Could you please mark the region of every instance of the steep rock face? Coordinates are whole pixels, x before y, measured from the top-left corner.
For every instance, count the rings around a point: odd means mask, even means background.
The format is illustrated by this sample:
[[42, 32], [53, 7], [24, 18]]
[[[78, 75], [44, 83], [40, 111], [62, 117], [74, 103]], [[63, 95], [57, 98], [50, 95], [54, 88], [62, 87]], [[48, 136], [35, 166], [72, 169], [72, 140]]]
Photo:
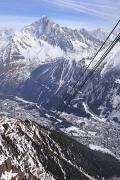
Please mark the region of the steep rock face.
[[[115, 176], [117, 180], [120, 175], [119, 169], [120, 167], [120, 162], [116, 159], [110, 155], [99, 153], [101, 152], [95, 152], [60, 133], [55, 131], [51, 131], [34, 123], [27, 120], [24, 122], [19, 120], [2, 118], [1, 120], [0, 135], [1, 136], [0, 141], [0, 163], [4, 164], [9, 157], [9, 167], [11, 167], [10, 163], [15, 167], [14, 171], [16, 174], [15, 168], [24, 173], [27, 179], [30, 179], [30, 177], [34, 177], [36, 179], [47, 179], [51, 180], [56, 179], [72, 179], [70, 180], [79, 179], [84, 180], [91, 179], [95, 180], [96, 179], [102, 179], [103, 177], [106, 179], [111, 179]], [[7, 169], [8, 171], [12, 168]]]

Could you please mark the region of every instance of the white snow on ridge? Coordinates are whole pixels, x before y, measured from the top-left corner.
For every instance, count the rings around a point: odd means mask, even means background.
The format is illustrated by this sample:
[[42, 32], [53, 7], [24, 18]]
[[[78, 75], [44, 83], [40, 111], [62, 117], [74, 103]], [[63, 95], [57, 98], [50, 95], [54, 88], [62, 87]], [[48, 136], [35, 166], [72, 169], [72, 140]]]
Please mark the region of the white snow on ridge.
[[84, 48], [88, 48], [88, 45], [84, 43], [77, 40], [73, 41], [72, 39], [71, 41], [75, 49], [79, 50], [79, 48], [83, 49]]
[[28, 34], [17, 33], [15, 37], [14, 36], [14, 41], [19, 49], [20, 50], [20, 54], [24, 56], [25, 57], [26, 65], [33, 64], [35, 66], [40, 65], [38, 64], [45, 63], [47, 61], [51, 61], [49, 60], [64, 56], [64, 52], [62, 51], [60, 47], [56, 46], [53, 46], [49, 44], [41, 39], [36, 39]]
[[87, 104], [83, 102], [83, 104], [85, 111], [91, 115], [93, 119], [94, 119], [100, 122], [105, 122], [105, 118], [101, 118], [99, 117], [90, 110]]
[[74, 131], [79, 132], [79, 128], [72, 126], [68, 128], [67, 127], [67, 131]]
[[82, 136], [83, 136], [85, 135], [85, 131], [81, 130], [79, 127], [71, 126], [67, 128], [61, 128], [62, 131], [67, 133], [68, 134], [72, 134], [72, 135], [77, 137], [81, 135]]
[[1, 175], [1, 180], [10, 180], [16, 176], [17, 176], [17, 173], [13, 173], [12, 170], [9, 172], [5, 171], [5, 173]]
[[120, 84], [120, 79], [116, 79], [115, 82], [115, 83]]
[[96, 134], [96, 132], [92, 131], [88, 131], [88, 132], [91, 136], [95, 136]]
[[97, 145], [90, 144], [89, 147], [89, 148], [93, 150], [103, 152], [101, 153], [109, 154], [115, 157], [116, 157], [116, 155], [110, 151], [110, 150], [106, 148], [102, 148], [101, 146], [97, 146]]
[[[0, 165], [2, 165], [6, 159], [5, 156], [0, 155]], [[0, 147], [2, 145], [1, 141], [0, 143]]]
[[21, 102], [31, 104], [35, 105], [37, 104], [30, 101], [24, 100], [24, 99], [17, 96], [15, 96], [15, 99]]

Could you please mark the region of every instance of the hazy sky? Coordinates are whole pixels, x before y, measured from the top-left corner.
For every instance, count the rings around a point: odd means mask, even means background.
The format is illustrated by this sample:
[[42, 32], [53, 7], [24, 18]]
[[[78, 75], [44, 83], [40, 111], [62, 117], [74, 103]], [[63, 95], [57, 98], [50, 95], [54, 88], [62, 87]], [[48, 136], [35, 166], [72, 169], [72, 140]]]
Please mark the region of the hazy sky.
[[112, 28], [113, 26], [120, 17], [120, 0], [0, 0], [0, 27], [13, 27], [17, 29], [18, 29], [23, 26], [29, 24], [38, 19], [40, 19], [41, 16], [46, 15], [58, 23], [74, 28], [80, 28], [84, 27], [87, 28], [92, 29], [100, 27], [108, 29]]

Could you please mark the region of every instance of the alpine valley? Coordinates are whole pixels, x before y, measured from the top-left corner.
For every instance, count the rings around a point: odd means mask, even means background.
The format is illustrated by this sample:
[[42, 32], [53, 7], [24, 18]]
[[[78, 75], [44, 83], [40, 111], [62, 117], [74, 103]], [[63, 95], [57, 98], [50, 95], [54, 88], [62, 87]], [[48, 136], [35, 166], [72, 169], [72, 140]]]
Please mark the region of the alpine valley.
[[80, 89], [76, 97], [71, 99], [69, 105], [65, 104], [66, 97], [70, 97], [71, 91], [77, 81], [81, 84], [84, 80], [86, 75], [90, 72], [99, 59], [120, 31], [120, 28], [114, 32], [83, 76], [83, 73], [87, 67], [97, 51], [101, 46], [109, 33], [101, 29], [96, 29], [92, 31], [84, 29], [72, 29], [60, 26], [46, 16], [29, 25], [24, 27], [17, 33], [12, 29], [4, 28], [0, 29], [0, 180], [6, 180], [9, 176], [8, 180], [15, 179], [22, 180], [26, 179], [30, 180], [34, 179], [43, 180], [108, 180], [120, 180], [120, 40], [115, 46], [105, 59], [92, 78], [88, 80], [84, 87]]

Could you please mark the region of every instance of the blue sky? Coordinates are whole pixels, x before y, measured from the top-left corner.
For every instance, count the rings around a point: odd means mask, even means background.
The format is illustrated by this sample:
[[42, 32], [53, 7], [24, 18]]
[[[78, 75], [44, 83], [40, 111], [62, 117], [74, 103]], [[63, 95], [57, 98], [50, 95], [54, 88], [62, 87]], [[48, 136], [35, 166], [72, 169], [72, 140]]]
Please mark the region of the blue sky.
[[112, 28], [113, 26], [120, 17], [120, 0], [0, 0], [0, 27], [12, 27], [12, 26], [17, 29], [18, 29], [25, 25], [29, 24], [38, 19], [40, 19], [41, 16], [46, 15], [48, 16], [59, 24], [68, 26], [74, 28], [80, 28], [84, 27], [87, 28], [92, 29], [100, 27], [108, 29]]

